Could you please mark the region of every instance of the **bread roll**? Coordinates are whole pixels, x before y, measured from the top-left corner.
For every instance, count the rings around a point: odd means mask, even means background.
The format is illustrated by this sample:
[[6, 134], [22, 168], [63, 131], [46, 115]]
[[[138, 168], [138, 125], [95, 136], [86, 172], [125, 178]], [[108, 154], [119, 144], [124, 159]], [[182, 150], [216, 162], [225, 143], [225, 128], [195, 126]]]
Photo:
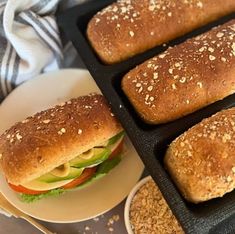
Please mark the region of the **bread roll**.
[[167, 169], [181, 192], [188, 201], [197, 203], [209, 200], [217, 197], [221, 197], [235, 188], [235, 107], [227, 110], [222, 111], [211, 117], [203, 120], [202, 122], [196, 125], [180, 136], [174, 141], [170, 145], [166, 153], [164, 160]]
[[8, 182], [17, 185], [22, 184], [37, 178], [44, 174], [76, 157], [82, 153], [107, 140], [121, 131], [123, 129], [111, 112], [103, 96], [97, 94], [93, 94], [88, 96], [79, 97], [50, 109], [43, 111], [32, 116], [21, 122], [17, 123], [0, 136], [0, 166]]
[[208, 23], [230, 13], [235, 12], [235, 0], [158, 0], [119, 0], [96, 14], [91, 20], [88, 25], [87, 32], [88, 38], [91, 44], [100, 58], [105, 63], [110, 64], [119, 62], [161, 44], [167, 42], [192, 30]]
[[122, 87], [125, 93], [139, 114], [147, 123], [156, 124], [165, 123], [177, 119], [219, 100], [235, 92], [235, 19], [229, 22], [195, 38], [190, 39], [183, 43], [167, 50], [163, 53], [153, 58], [138, 66], [125, 75], [122, 81]]

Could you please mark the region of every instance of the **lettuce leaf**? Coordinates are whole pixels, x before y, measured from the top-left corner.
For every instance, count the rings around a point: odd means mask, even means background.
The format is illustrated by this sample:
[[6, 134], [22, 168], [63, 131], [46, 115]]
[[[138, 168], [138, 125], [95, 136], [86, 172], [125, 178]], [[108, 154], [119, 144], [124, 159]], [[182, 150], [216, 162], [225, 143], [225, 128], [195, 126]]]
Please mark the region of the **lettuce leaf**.
[[64, 193], [65, 191], [65, 189], [57, 188], [59, 189], [54, 189], [47, 192], [47, 193], [36, 195], [20, 194], [20, 197], [21, 201], [25, 202], [26, 203], [31, 203], [42, 199], [43, 198], [59, 196], [59, 195]]

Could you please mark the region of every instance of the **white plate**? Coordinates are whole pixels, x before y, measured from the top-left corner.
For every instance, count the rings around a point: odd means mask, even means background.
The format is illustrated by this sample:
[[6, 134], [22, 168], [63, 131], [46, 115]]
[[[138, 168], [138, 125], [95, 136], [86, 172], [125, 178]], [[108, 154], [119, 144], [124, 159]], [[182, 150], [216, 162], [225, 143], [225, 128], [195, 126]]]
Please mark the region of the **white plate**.
[[[144, 167], [134, 148], [128, 139], [126, 140], [127, 150], [123, 159], [119, 165], [111, 171], [108, 175], [87, 187], [80, 190], [68, 192], [56, 198], [47, 198], [35, 203], [27, 204], [23, 203], [18, 199], [17, 194], [10, 189], [7, 184], [4, 177], [0, 175], [0, 190], [10, 203], [11, 203], [19, 209], [29, 215], [41, 220], [59, 223], [68, 223], [81, 221], [89, 219], [101, 214], [111, 209], [122, 201], [128, 194], [139, 179], [143, 171]], [[85, 95], [91, 92], [100, 92], [95, 83], [87, 71], [83, 70], [76, 70], [68, 69], [42, 75], [20, 86], [9, 95], [0, 106], [0, 134], [16, 122], [24, 119], [24, 118], [37, 112], [74, 97]]]

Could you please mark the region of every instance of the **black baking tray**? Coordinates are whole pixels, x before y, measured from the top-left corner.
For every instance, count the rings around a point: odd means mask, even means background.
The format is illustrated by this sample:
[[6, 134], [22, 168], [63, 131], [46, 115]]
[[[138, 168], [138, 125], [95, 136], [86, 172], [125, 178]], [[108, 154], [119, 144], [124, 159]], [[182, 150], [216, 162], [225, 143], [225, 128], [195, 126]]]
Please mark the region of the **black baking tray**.
[[[209, 106], [176, 121], [160, 125], [148, 125], [141, 120], [131, 105], [121, 89], [121, 79], [132, 68], [150, 58], [162, 52], [171, 46], [181, 43], [187, 39], [207, 31], [213, 27], [235, 18], [235, 13], [227, 16], [217, 21], [200, 28], [184, 36], [170, 42], [165, 45], [156, 47], [146, 52], [129, 59], [123, 62], [112, 65], [104, 65], [97, 56], [87, 40], [86, 33], [87, 24], [95, 13], [115, 1], [111, 0], [94, 0], [71, 8], [61, 13], [57, 17], [58, 24], [72, 42], [99, 87], [111, 106], [115, 114], [122, 124], [145, 165], [151, 175], [162, 192], [170, 207], [184, 229], [186, 233], [195, 233], [199, 234], [208, 233], [219, 233], [215, 230], [223, 230], [223, 234], [230, 233], [235, 233], [235, 229], [228, 228], [228, 221], [233, 224], [235, 223], [235, 191], [227, 194], [222, 198], [214, 199], [210, 201], [195, 205], [185, 201], [170, 178], [163, 166], [162, 160], [167, 147], [171, 141], [189, 128], [202, 120], [223, 109], [235, 106], [235, 95], [230, 96]], [[131, 168], [127, 174], [131, 172]]]

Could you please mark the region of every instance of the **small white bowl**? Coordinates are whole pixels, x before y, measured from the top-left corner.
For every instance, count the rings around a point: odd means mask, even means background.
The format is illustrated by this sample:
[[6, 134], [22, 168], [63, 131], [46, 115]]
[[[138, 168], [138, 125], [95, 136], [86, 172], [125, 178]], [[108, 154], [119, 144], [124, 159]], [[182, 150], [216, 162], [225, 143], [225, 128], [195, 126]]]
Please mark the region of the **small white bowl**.
[[130, 209], [131, 203], [135, 195], [140, 188], [141, 187], [150, 180], [153, 178], [151, 176], [147, 176], [138, 182], [131, 191], [128, 196], [125, 204], [124, 215], [125, 224], [128, 234], [134, 234], [134, 233], [131, 226], [130, 222], [130, 218], [129, 213], [130, 215]]

